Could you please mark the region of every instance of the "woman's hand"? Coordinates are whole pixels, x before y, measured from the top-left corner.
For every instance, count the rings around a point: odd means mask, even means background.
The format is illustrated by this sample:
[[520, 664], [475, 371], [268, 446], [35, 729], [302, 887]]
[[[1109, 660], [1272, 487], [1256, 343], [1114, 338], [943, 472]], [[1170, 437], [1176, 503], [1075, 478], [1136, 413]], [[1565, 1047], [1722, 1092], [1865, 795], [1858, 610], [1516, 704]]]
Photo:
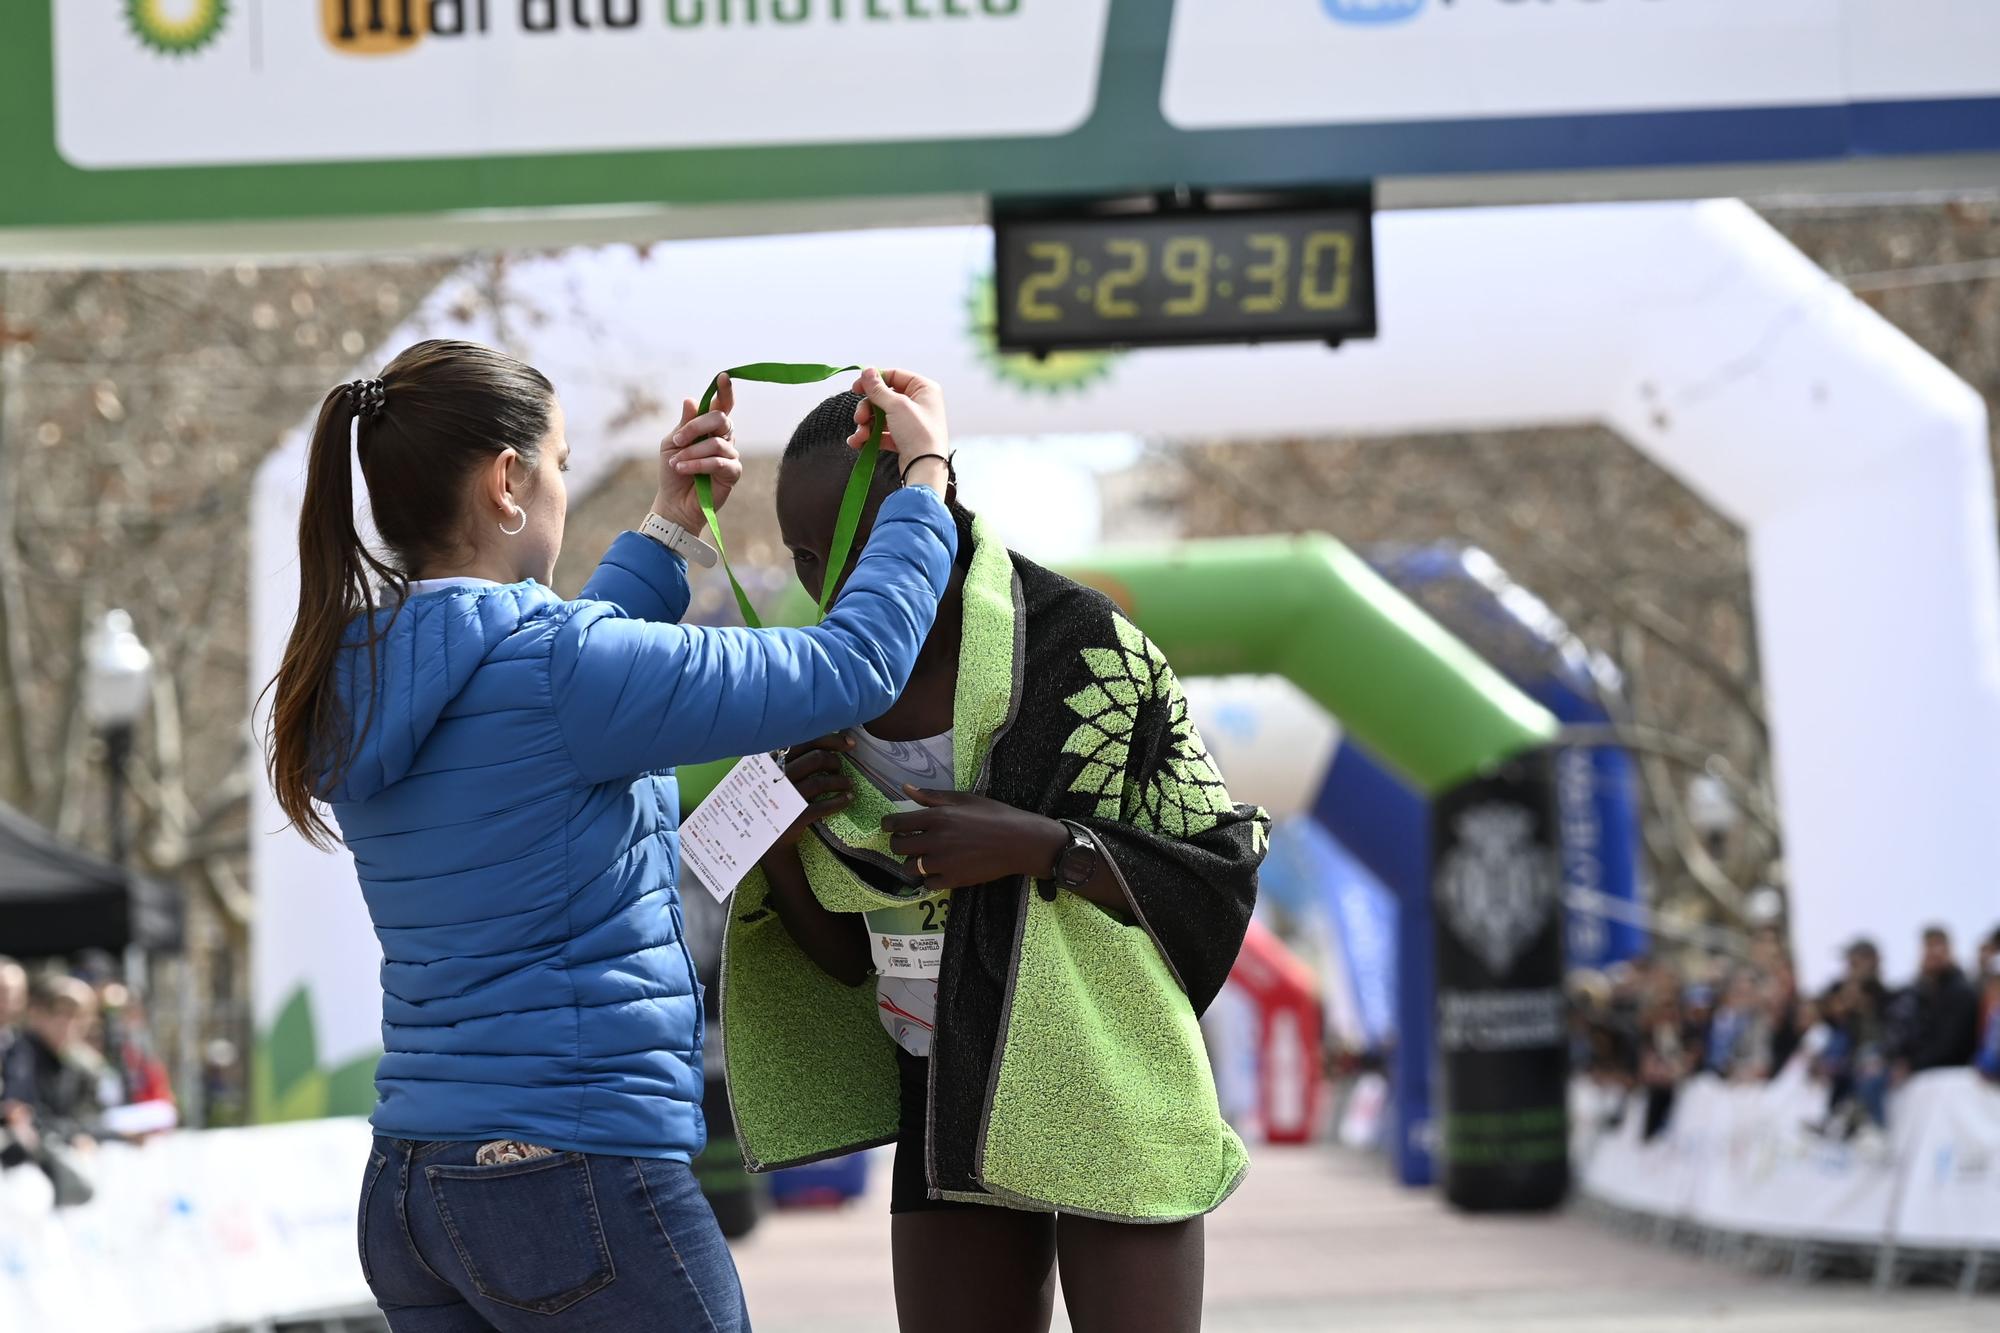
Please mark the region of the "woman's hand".
[[660, 452], [660, 474], [653, 512], [693, 533], [701, 533], [706, 521], [695, 492], [695, 478], [701, 474], [711, 476], [715, 507], [720, 510], [742, 474], [742, 465], [733, 438], [733, 427], [728, 414], [733, 408], [733, 385], [725, 374], [720, 380], [712, 411], [700, 414], [695, 399], [684, 399], [679, 427], [662, 444]]
[[[881, 447], [909, 459], [949, 453], [949, 436], [942, 388], [916, 373], [900, 370], [879, 371], [871, 367], [854, 383], [853, 390], [867, 399], [856, 407], [856, 429], [848, 442], [851, 448], [861, 449], [872, 432], [873, 409], [881, 408], [888, 419]], [[941, 457], [936, 461], [919, 464], [906, 474], [906, 480], [943, 490], [948, 472]]]
[[926, 808], [883, 818], [882, 829], [891, 833], [891, 851], [910, 858], [928, 890], [946, 890], [1022, 876], [1047, 877], [1070, 836], [1061, 822], [982, 796], [905, 787], [906, 794]]
[[808, 803], [807, 811], [780, 837], [778, 846], [795, 847], [812, 825], [852, 805], [854, 798], [852, 783], [842, 768], [841, 757], [853, 748], [852, 738], [836, 733], [793, 748], [788, 754], [785, 772], [797, 791]]

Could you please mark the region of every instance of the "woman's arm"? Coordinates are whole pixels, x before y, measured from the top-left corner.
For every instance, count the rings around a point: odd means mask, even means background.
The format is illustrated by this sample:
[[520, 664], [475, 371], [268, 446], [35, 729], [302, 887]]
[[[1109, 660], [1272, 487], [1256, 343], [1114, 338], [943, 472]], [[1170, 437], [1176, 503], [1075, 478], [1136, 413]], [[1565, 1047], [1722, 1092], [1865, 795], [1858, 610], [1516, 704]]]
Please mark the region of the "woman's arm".
[[634, 620], [677, 625], [686, 613], [691, 597], [685, 560], [655, 540], [635, 531], [627, 531], [613, 541], [578, 599], [612, 605]]
[[[883, 448], [908, 452], [905, 487], [885, 500], [853, 574], [823, 624], [810, 629], [738, 630], [638, 622], [608, 604], [592, 604], [571, 615], [551, 642], [550, 683], [559, 734], [581, 777], [598, 782], [790, 745], [802, 738], [837, 731], [878, 716], [901, 694], [933, 623], [956, 556], [957, 529], [943, 502], [948, 434], [939, 387], [909, 372], [869, 370], [854, 387], [866, 397], [857, 421], [874, 405], [888, 417]], [[654, 505], [679, 522], [696, 475], [710, 475], [721, 499], [735, 463], [723, 411], [686, 419], [692, 405], [684, 405], [685, 423], [662, 450], [662, 485]]]
[[607, 605], [588, 605], [572, 614], [550, 643], [552, 703], [564, 743], [579, 773], [588, 781], [607, 781], [676, 766], [774, 749], [863, 722], [887, 710], [904, 688], [948, 582], [956, 549], [957, 529], [936, 491], [910, 486], [886, 499], [861, 559], [827, 620], [815, 628], [752, 630], [636, 622]]

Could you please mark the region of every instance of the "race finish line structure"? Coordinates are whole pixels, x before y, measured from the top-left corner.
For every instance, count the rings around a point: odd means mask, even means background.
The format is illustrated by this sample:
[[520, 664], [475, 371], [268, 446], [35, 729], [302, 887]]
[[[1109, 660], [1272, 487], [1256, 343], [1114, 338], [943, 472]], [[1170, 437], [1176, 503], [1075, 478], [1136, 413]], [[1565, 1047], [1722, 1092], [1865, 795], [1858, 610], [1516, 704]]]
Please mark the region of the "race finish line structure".
[[[984, 220], [990, 198], [1167, 190], [1294, 189], [1375, 182], [1382, 207], [1837, 190], [1942, 189], [1991, 184], [2000, 147], [2000, 18], [1984, 0], [1539, 0], [595, 0], [151, 0], [145, 4], [24, 0], [0, 10], [0, 259], [12, 262], [554, 244]], [[894, 96], [857, 89], [854, 70], [894, 71]]]
[[[642, 257], [622, 248], [520, 263], [510, 274], [525, 302], [591, 309], [592, 331], [549, 325], [525, 333], [519, 349], [555, 378], [575, 423], [615, 420], [628, 383], [702, 384], [723, 363], [838, 345], [922, 366], [951, 386], [954, 420], [965, 435], [1021, 436], [1130, 431], [1157, 438], [1294, 438], [1307, 433], [1391, 434], [1510, 425], [1607, 423], [1749, 529], [1801, 954], [1828, 957], [1856, 930], [1883, 928], [1883, 879], [1919, 875], [1932, 889], [1917, 909], [1972, 930], [1991, 909], [1983, 887], [2000, 856], [1981, 811], [2000, 774], [2000, 697], [1986, 668], [2000, 650], [1989, 609], [2000, 595], [1983, 407], [1975, 394], [1736, 203], [1395, 212], [1375, 220], [1384, 336], [1331, 353], [1314, 343], [1181, 349], [1100, 357], [1072, 387], [1058, 397], [1031, 386], [1032, 360], [998, 357], [975, 314], [989, 281], [992, 239], [982, 228], [685, 243]], [[1326, 634], [1295, 602], [1300, 577], [1325, 578], [1311, 542], [1298, 543], [1296, 571], [1267, 547], [1227, 620], [1206, 635], [1172, 591], [1187, 569], [1246, 556], [1179, 551], [1072, 558], [1068, 567], [1120, 597], [1187, 676], [1263, 670], [1287, 674], [1434, 797], [1470, 776], [1442, 744], [1424, 749], [1426, 692], [1394, 692], [1436, 627], [1398, 597], [1408, 658]], [[351, 1024], [329, 1053], [364, 1051], [375, 1044], [373, 1014], [353, 1012], [371, 982], [372, 943], [354, 893], [286, 891], [267, 911], [301, 914], [296, 938], [313, 942], [260, 973], [260, 1012], [272, 1012], [311, 977], [321, 1022]], [[303, 457], [298, 440], [267, 464], [259, 483], [253, 612], [256, 670], [274, 665], [297, 594], [286, 581]], [[746, 453], [773, 455], [822, 390], [762, 387], [738, 426]], [[649, 455], [657, 433], [646, 425], [599, 432], [573, 463], [579, 494], [623, 458]], [[1537, 710], [1512, 690], [1494, 690], [1490, 705], [1501, 717], [1481, 762], [1535, 751]], [[261, 884], [318, 884], [317, 856], [295, 838], [259, 841]], [[462, 289], [451, 282], [391, 341], [495, 332], [452, 322]], [[1865, 753], [1936, 782], [1873, 785], [1851, 782], [1853, 756]], [[1334, 598], [1356, 585], [1334, 571], [1304, 607], [1343, 627]], [[694, 330], [666, 326], [657, 313], [681, 303], [716, 312]], [[1424, 1178], [1421, 1122], [1406, 1130], [1405, 1176]], [[1894, 538], [1862, 547], [1843, 538], [1862, 519]], [[1428, 902], [1405, 901], [1405, 927], [1427, 933]], [[1881, 696], [1908, 701], [1893, 713], [1853, 705]], [[1405, 1091], [1428, 1087], [1422, 1067], [1402, 1070]], [[338, 960], [331, 939], [351, 939], [362, 954]], [[901, 281], [885, 296], [874, 276], [893, 269]]]
[[[997, 257], [986, 233], [941, 231], [772, 247], [724, 299], [743, 330], [702, 329], [693, 371], [670, 349], [636, 370], [692, 382], [718, 366], [769, 354], [772, 332], [937, 369], [966, 435], [1112, 429], [1164, 436], [1607, 422], [1749, 529], [1800, 946], [1810, 966], [1860, 923], [1880, 924], [1882, 883], [1932, 885], [1931, 915], [1970, 927], [2000, 860], [1984, 801], [2000, 776], [2000, 580], [1983, 409], [1975, 395], [1734, 205], [1388, 214], [1371, 222], [1246, 223], [1342, 192], [1387, 208], [1812, 189], [1951, 188], [2000, 180], [2000, 13], [1984, 0], [1545, 0], [769, 0], [442, 0], [375, 3], [177, 0], [137, 5], [50, 0], [0, 13], [0, 261], [128, 263], [222, 255], [580, 243], [999, 220], [995, 309], [1012, 342], [1039, 350], [1283, 338], [1360, 339], [1336, 357], [1316, 345], [1124, 355], [1090, 391], [1055, 402], [964, 352], [964, 286]], [[1466, 993], [1552, 990], [1561, 954], [1535, 943], [1533, 848], [1546, 843], [1546, 736], [1535, 720], [1469, 771], [1433, 776], [1440, 821], [1439, 910], [1470, 923], [1501, 894], [1503, 930], [1440, 930], [1440, 967]], [[1483, 1132], [1457, 1159], [1483, 1183], [1453, 1195], [1479, 1207], [1544, 1203], [1560, 1165]], [[1448, 1005], [1473, 1054], [1497, 1056], [1560, 1109], [1529, 1001], [1503, 1019]], [[266, 913], [359, 911], [355, 896], [314, 891], [288, 839], [257, 849]], [[284, 591], [259, 520], [257, 664]], [[1554, 1137], [1534, 1106], [1452, 1106], [1444, 1118], [1495, 1115], [1538, 1145]], [[525, 347], [576, 400], [593, 392], [584, 366]], [[1855, 754], [1910, 780], [1866, 788], [1848, 777]], [[895, 71], [894, 95], [855, 96], [859, 68]], [[922, 281], [910, 257], [932, 242], [953, 261]], [[258, 503], [287, 498], [283, 454], [266, 471]], [[1864, 552], [1843, 538], [1864, 517], [1879, 541]], [[692, 309], [685, 284], [644, 312]], [[365, 1049], [328, 1077], [358, 1082]], [[1070, 232], [1026, 237], [1052, 216]]]

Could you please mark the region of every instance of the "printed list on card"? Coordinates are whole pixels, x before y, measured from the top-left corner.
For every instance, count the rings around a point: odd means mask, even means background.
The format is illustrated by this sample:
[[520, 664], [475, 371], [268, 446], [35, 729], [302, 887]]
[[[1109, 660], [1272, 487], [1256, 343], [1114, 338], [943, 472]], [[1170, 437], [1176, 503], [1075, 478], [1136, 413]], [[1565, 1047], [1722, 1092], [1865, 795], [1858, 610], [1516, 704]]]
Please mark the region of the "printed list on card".
[[804, 812], [807, 806], [772, 755], [759, 753], [740, 760], [680, 827], [681, 849], [684, 868], [696, 875], [719, 901], [727, 899], [753, 867]]

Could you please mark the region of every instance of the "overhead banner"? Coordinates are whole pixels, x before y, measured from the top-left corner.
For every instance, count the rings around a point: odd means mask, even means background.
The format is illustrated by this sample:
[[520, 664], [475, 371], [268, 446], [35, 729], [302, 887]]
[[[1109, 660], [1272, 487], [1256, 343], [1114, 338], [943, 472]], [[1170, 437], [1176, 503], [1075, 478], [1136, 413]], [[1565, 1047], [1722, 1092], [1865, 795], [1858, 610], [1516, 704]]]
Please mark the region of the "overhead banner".
[[2000, 94], [2000, 16], [1988, 0], [1366, 0], [1177, 0], [1163, 104], [1168, 120], [1182, 130], [1710, 110], [1976, 97]]
[[[124, 253], [149, 247], [239, 253], [270, 241], [166, 223], [268, 223], [314, 251], [437, 242], [524, 244], [976, 220], [986, 197], [1377, 183], [1384, 207], [1799, 188], [1949, 188], [1991, 183], [2000, 137], [2000, 7], [1983, 0], [1042, 0], [15, 0], [0, 7], [0, 254]], [[113, 223], [146, 231], [84, 232]]]
[[265, 5], [256, 0], [145, 0], [129, 3], [57, 3], [57, 134], [64, 158], [89, 168], [420, 158], [1061, 135], [1077, 128], [1093, 109], [1110, 0], [650, 0], [329, 0]]

